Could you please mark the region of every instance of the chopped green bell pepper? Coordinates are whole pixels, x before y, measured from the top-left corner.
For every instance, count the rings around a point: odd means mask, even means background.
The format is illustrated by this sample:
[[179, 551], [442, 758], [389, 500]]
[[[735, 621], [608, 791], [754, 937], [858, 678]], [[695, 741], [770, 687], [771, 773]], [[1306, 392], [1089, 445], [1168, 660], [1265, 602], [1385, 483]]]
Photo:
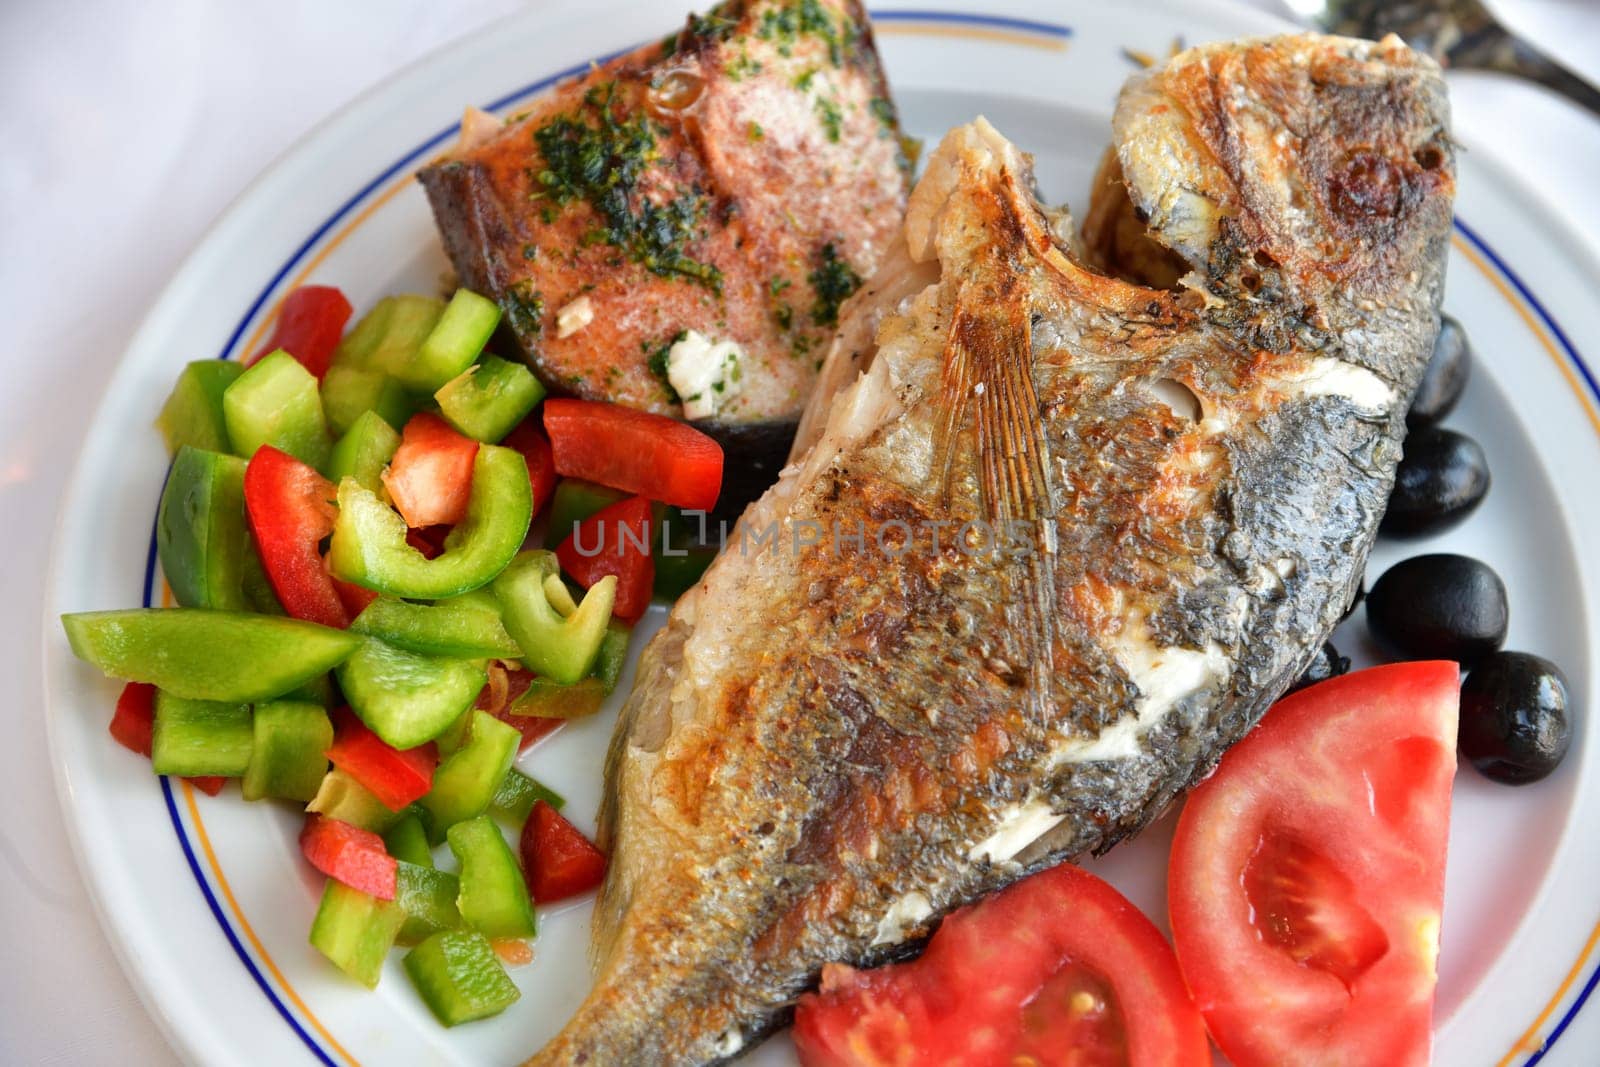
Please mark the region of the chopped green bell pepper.
[[414, 944], [439, 931], [460, 928], [463, 922], [457, 903], [461, 885], [456, 875], [427, 866], [413, 864], [402, 860], [397, 865], [395, 901], [407, 915], [399, 934], [399, 944]]
[[590, 673], [598, 657], [615, 596], [617, 578], [607, 575], [588, 589], [577, 611], [564, 619], [550, 603], [543, 584], [549, 575], [559, 573], [559, 566], [552, 552], [535, 550], [519, 554], [495, 581], [493, 591], [499, 602], [505, 628], [521, 648], [523, 663], [531, 670], [555, 683], [572, 685]]
[[399, 861], [423, 867], [433, 867], [434, 863], [431, 848], [428, 843], [426, 833], [418, 815], [412, 811], [408, 811], [383, 835], [387, 851]]
[[422, 405], [422, 400], [382, 371], [353, 365], [336, 363], [326, 372], [321, 385], [321, 397], [326, 420], [332, 433], [341, 435], [348, 434], [364, 414], [371, 413], [397, 431]]
[[506, 818], [519, 827], [525, 822], [535, 803], [542, 800], [557, 811], [561, 810], [565, 802], [562, 796], [536, 780], [513, 767], [508, 771], [494, 795], [491, 806], [494, 812]]
[[458, 289], [416, 352], [414, 358], [401, 365], [390, 368], [390, 373], [412, 388], [431, 393], [457, 377], [476, 360], [498, 324], [501, 312], [496, 303], [467, 289]]
[[551, 499], [545, 539], [546, 547], [553, 549], [573, 534], [583, 521], [604, 508], [626, 498], [630, 494], [578, 478], [563, 478], [558, 481]]
[[170, 468], [158, 511], [157, 544], [162, 570], [180, 606], [238, 611], [249, 610], [244, 587], [249, 558], [257, 555], [246, 521], [243, 496], [244, 460], [234, 456], [182, 446]]
[[452, 724], [435, 739], [437, 749], [441, 757], [447, 757], [460, 749], [469, 740], [472, 724], [478, 709], [474, 707], [465, 709]]
[[444, 311], [444, 303], [436, 298], [410, 294], [382, 298], [341, 341], [335, 353], [332, 366], [352, 366], [372, 369], [392, 377], [415, 360], [418, 351]]
[[480, 665], [464, 660], [421, 655], [396, 648], [374, 638], [370, 638], [336, 670], [339, 683], [354, 713], [384, 742], [397, 749], [410, 749], [434, 739], [470, 707], [486, 682], [487, 675]]
[[327, 771], [315, 796], [307, 805], [307, 810], [380, 834], [388, 830], [401, 820], [405, 813], [391, 810], [373, 793], [342, 769], [335, 766]]
[[251, 801], [270, 796], [302, 802], [312, 801], [318, 794], [328, 767], [325, 751], [333, 744], [333, 728], [326, 710], [316, 702], [274, 701], [255, 705], [253, 717], [253, 747], [242, 784], [243, 798]]
[[466, 923], [490, 938], [532, 938], [538, 933], [535, 909], [516, 856], [510, 848], [497, 825], [486, 815], [451, 826], [447, 835], [448, 845], [460, 864], [460, 890], [457, 902], [461, 916]]
[[271, 445], [320, 470], [326, 465], [331, 446], [316, 377], [292, 356], [280, 348], [254, 364], [227, 388], [223, 396], [223, 409], [232, 451], [248, 459], [261, 445]]
[[387, 597], [376, 598], [352, 623], [351, 629], [378, 638], [391, 645], [421, 654], [470, 658], [520, 658], [520, 648], [505, 631], [497, 602], [491, 593], [476, 590], [456, 597], [427, 604], [418, 604]]
[[430, 560], [406, 543], [406, 524], [395, 511], [350, 478], [339, 484], [339, 513], [327, 558], [332, 572], [339, 578], [379, 592], [407, 598], [435, 600], [453, 596], [487, 585], [514, 558], [527, 533], [532, 515], [531, 485], [524, 460], [517, 451], [499, 446], [481, 445], [474, 461], [472, 486], [467, 518], [452, 529], [439, 556]]
[[340, 702], [331, 674], [324, 673], [280, 695], [277, 699], [317, 704], [325, 709], [330, 709]]
[[237, 361], [205, 360], [188, 364], [181, 373], [157, 420], [157, 425], [165, 440], [169, 454], [175, 454], [185, 445], [208, 451], [225, 453], [231, 450], [223, 409], [223, 393], [245, 370]]
[[161, 691], [156, 695], [151, 743], [152, 766], [156, 773], [164, 775], [237, 777], [245, 773], [251, 761], [253, 738], [250, 707], [240, 703], [186, 699]]
[[322, 899], [310, 931], [310, 943], [344, 972], [370, 989], [376, 987], [381, 976], [383, 965], [405, 919], [405, 912], [396, 902], [382, 901], [331, 878], [327, 882]]
[[[631, 626], [614, 618], [608, 623], [592, 673], [573, 684], [564, 685], [544, 677], [534, 677], [527, 688], [508, 709], [511, 714], [545, 718], [574, 718], [583, 717], [598, 711], [608, 696], [613, 692], [625, 664], [631, 635]], [[547, 578], [546, 589], [551, 584]]]
[[369, 410], [362, 412], [334, 446], [329, 460], [328, 477], [336, 483], [348, 477], [375, 494], [382, 495], [381, 474], [398, 449], [401, 439], [399, 433], [377, 412]]
[[426, 814], [430, 841], [441, 840], [450, 827], [480, 815], [487, 810], [515, 758], [521, 738], [520, 730], [483, 711], [474, 711], [465, 743], [440, 762], [435, 772], [430, 792], [418, 802]]
[[488, 940], [476, 932], [461, 930], [437, 933], [410, 951], [404, 959], [405, 968], [419, 994], [437, 1019], [447, 1027], [497, 1015], [518, 999], [521, 993], [508, 976]]
[[527, 367], [485, 354], [471, 367], [439, 388], [435, 394], [442, 416], [463, 434], [485, 443], [497, 443], [520, 423], [545, 396], [545, 388]]
[[365, 639], [358, 635], [304, 621], [258, 614], [181, 608], [173, 609], [133, 609], [77, 613], [61, 616], [73, 653], [113, 678], [151, 683], [173, 695], [193, 699], [247, 703], [272, 699], [325, 673], [355, 652]]

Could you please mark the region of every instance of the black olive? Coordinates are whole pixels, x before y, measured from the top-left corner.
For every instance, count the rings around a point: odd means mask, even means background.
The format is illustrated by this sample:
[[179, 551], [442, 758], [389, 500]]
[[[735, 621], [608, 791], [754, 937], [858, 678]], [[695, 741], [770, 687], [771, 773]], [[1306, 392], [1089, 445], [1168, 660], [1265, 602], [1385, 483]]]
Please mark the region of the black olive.
[[1402, 659], [1450, 659], [1469, 665], [1499, 648], [1506, 637], [1508, 607], [1504, 584], [1495, 572], [1479, 560], [1452, 554], [1431, 554], [1409, 558], [1388, 569], [1372, 586], [1366, 598], [1366, 613], [1369, 629], [1377, 640]]
[[1438, 423], [1455, 407], [1466, 385], [1472, 361], [1471, 346], [1460, 323], [1449, 315], [1443, 315], [1430, 359], [1406, 417], [1408, 427], [1414, 429]]
[[1300, 676], [1290, 687], [1288, 692], [1293, 692], [1311, 685], [1348, 673], [1352, 661], [1347, 657], [1341, 656], [1331, 642], [1324, 642], [1311, 662]]
[[1553, 663], [1532, 654], [1500, 651], [1482, 660], [1469, 674], [1461, 690], [1459, 750], [1486, 777], [1513, 785], [1537, 781], [1553, 771], [1567, 752], [1571, 735], [1569, 689], [1564, 675]]
[[1402, 537], [1417, 537], [1441, 531], [1461, 522], [1479, 506], [1490, 487], [1490, 472], [1483, 450], [1474, 439], [1442, 427], [1425, 427], [1408, 434], [1380, 530], [1385, 534]]

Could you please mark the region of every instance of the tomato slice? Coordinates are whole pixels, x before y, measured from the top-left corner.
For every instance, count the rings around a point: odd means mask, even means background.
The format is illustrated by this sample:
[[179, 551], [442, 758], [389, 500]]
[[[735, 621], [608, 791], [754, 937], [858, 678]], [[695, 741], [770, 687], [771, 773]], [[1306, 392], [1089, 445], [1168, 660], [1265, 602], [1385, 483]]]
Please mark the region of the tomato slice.
[[1458, 669], [1453, 662], [1424, 662], [1384, 666], [1335, 678], [1287, 696], [1223, 759], [1216, 773], [1192, 792], [1179, 821], [1169, 869], [1169, 908], [1178, 958], [1213, 1037], [1237, 1067], [1272, 1064], [1428, 1063], [1458, 707]]
[[290, 616], [338, 628], [348, 627], [350, 618], [323, 561], [319, 543], [331, 533], [337, 513], [333, 484], [303, 462], [265, 444], [251, 457], [244, 476], [244, 497], [249, 524], [257, 542], [264, 569], [281, 604]]
[[607, 576], [616, 576], [618, 580], [613, 607], [613, 616], [628, 622], [638, 621], [648, 607], [652, 596], [655, 574], [651, 543], [652, 504], [646, 497], [634, 496], [608, 505], [581, 522], [573, 532], [557, 546], [556, 555], [563, 571], [586, 589]]
[[432, 742], [407, 750], [396, 749], [384, 742], [346, 707], [334, 710], [335, 741], [326, 753], [329, 760], [349, 774], [376, 796], [389, 810], [398, 811], [426, 794], [430, 790], [438, 759], [437, 746]]
[[694, 428], [667, 417], [605, 403], [554, 397], [544, 402], [544, 425], [550, 439], [556, 472], [564, 476], [582, 478], [686, 509], [708, 511], [714, 507], [722, 486], [723, 454], [720, 444]]
[[457, 432], [439, 416], [424, 412], [410, 418], [402, 432], [402, 442], [381, 478], [395, 506], [410, 528], [456, 524], [465, 518], [470, 500], [474, 462], [479, 446], [478, 442]]
[[541, 513], [552, 497], [556, 486], [557, 477], [551, 444], [534, 419], [529, 417], [502, 440], [501, 444], [522, 453], [529, 472], [533, 504], [532, 513], [536, 516]]
[[566, 898], [596, 888], [603, 879], [606, 867], [606, 857], [550, 805], [541, 800], [536, 802], [523, 827], [520, 838], [520, 850], [530, 892], [535, 902], [542, 904]]
[[346, 324], [352, 313], [352, 305], [339, 289], [326, 286], [300, 286], [287, 295], [280, 306], [273, 334], [265, 346], [247, 361], [252, 364], [277, 349], [285, 350], [320, 380], [329, 368]]
[[1016, 1064], [1157, 1067], [1200, 1067], [1211, 1062], [1202, 1021], [1186, 991], [1171, 949], [1153, 924], [1105, 881], [1070, 864], [1037, 873], [944, 919], [920, 959], [867, 971], [831, 964], [824, 969], [820, 992], [801, 997], [793, 1035], [804, 1067], [1011, 1067]]
[[397, 888], [397, 860], [388, 854], [382, 838], [375, 833], [316, 813], [308, 813], [299, 840], [304, 857], [319, 871], [351, 887], [383, 900], [394, 900]]

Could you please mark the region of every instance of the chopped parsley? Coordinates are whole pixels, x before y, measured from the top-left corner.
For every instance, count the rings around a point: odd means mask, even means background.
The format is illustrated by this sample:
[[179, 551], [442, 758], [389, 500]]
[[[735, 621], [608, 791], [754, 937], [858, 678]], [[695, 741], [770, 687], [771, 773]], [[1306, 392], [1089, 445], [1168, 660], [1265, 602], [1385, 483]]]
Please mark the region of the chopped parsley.
[[536, 337], [541, 334], [544, 306], [541, 294], [531, 288], [531, 281], [525, 280], [512, 286], [505, 297], [507, 315], [514, 330], [523, 337]]
[[887, 137], [894, 136], [898, 130], [895, 110], [892, 103], [888, 99], [880, 97], [873, 97], [868, 104], [868, 110], [880, 125], [880, 137]]
[[677, 334], [659, 346], [648, 358], [647, 366], [651, 373], [658, 379], [669, 402], [676, 404], [682, 402], [675, 388], [671, 385], [668, 374], [668, 365], [671, 347], [687, 337], [687, 331], [680, 330]]
[[814, 34], [826, 43], [831, 61], [835, 67], [843, 64], [845, 46], [855, 41], [858, 32], [852, 20], [842, 17], [838, 25], [828, 10], [817, 0], [791, 0], [791, 2], [764, 12], [757, 33], [760, 38], [773, 43], [779, 55], [790, 57], [800, 37]]
[[752, 120], [747, 123], [747, 137], [749, 141], [754, 142], [760, 141], [764, 139], [765, 135], [764, 128], [757, 122]]
[[731, 81], [737, 82], [741, 81], [746, 77], [758, 74], [763, 70], [763, 65], [758, 61], [751, 58], [747, 52], [742, 49], [733, 59], [729, 61], [724, 69], [726, 74]]
[[839, 143], [841, 139], [843, 120], [842, 112], [836, 100], [824, 97], [818, 97], [814, 103], [814, 109], [822, 126], [828, 141], [832, 143]]
[[720, 7], [704, 15], [690, 14], [688, 22], [688, 32], [690, 36], [703, 37], [712, 40], [724, 40], [731, 36], [738, 25], [738, 21], [720, 13]]
[[816, 295], [811, 316], [814, 323], [819, 326], [832, 326], [837, 323], [839, 306], [860, 287], [862, 279], [838, 253], [833, 242], [824, 244], [820, 254], [821, 264], [807, 276]]
[[692, 259], [684, 249], [700, 235], [709, 199], [696, 187], [662, 203], [644, 195], [640, 182], [652, 164], [660, 157], [657, 128], [643, 112], [619, 117], [613, 104], [615, 82], [590, 89], [584, 100], [592, 115], [581, 112], [557, 116], [532, 134], [545, 166], [532, 176], [549, 201], [542, 217], [553, 222], [554, 206], [582, 200], [599, 216], [600, 224], [583, 235], [583, 244], [607, 243], [658, 275], [683, 277], [720, 293], [723, 275], [715, 266]]

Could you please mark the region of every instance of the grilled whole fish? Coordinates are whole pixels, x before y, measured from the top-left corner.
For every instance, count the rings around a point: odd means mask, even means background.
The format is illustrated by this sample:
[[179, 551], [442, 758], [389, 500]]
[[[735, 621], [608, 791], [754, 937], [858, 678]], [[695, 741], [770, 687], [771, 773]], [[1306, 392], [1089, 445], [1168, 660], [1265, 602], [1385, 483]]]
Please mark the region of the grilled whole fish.
[[744, 528], [647, 649], [610, 753], [602, 832], [612, 863], [595, 915], [596, 986], [573, 1020], [530, 1064], [698, 1064], [730, 1057], [775, 1026], [825, 962], [871, 963], [903, 950], [948, 910], [1051, 862], [1106, 848], [1146, 825], [1213, 765], [1307, 664], [1350, 600], [1386, 501], [1409, 401], [1435, 335], [1454, 185], [1444, 88], [1434, 64], [1399, 43], [1295, 36], [1193, 48], [1126, 85], [1113, 118], [1118, 181], [1097, 194], [1126, 197], [1155, 240], [1189, 265], [1176, 289], [1154, 288], [1093, 271], [1068, 256], [1063, 223], [1036, 203], [1028, 160], [983, 120], [948, 133], [911, 198], [902, 247], [850, 307], [822, 380], [840, 389], [802, 429], [801, 456], [743, 519]]
[[666, 373], [666, 354], [686, 331], [740, 346], [740, 381], [700, 424], [742, 458], [733, 471], [750, 481], [725, 490], [746, 503], [775, 480], [836, 324], [840, 304], [877, 265], [899, 230], [910, 170], [869, 24], [857, 0], [728, 0], [668, 38], [607, 62], [564, 84], [504, 125], [484, 115], [465, 123], [458, 150], [419, 172], [445, 244], [463, 284], [497, 299], [516, 347], [547, 385], [557, 390], [677, 417], [686, 412]]

